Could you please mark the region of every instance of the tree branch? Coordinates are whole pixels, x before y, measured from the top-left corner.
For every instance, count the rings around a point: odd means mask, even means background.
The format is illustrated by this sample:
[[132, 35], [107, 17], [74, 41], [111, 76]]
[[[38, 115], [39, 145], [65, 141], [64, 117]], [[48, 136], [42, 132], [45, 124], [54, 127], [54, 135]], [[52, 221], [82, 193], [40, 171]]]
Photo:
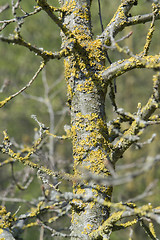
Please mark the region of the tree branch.
[[120, 76], [125, 73], [133, 69], [138, 68], [136, 69], [143, 68], [159, 70], [160, 68], [160, 57], [159, 53], [158, 55], [151, 56], [153, 55], [145, 56], [141, 56], [141, 54], [139, 54], [135, 56], [128, 59], [118, 61], [110, 65], [107, 69], [102, 72], [102, 77], [107, 85], [109, 84], [110, 80], [111, 80], [116, 77]]
[[120, 138], [115, 144], [114, 146], [114, 150], [112, 156], [112, 161], [115, 162], [119, 159], [128, 148], [135, 142], [137, 142], [137, 141], [139, 137], [143, 132], [146, 127], [150, 125], [150, 123], [149, 119], [158, 107], [159, 109], [160, 91], [160, 73], [158, 72], [157, 74], [153, 76], [153, 93], [144, 107], [138, 109], [137, 114], [134, 116], [133, 114], [134, 119], [135, 119], [130, 126], [123, 134]]
[[28, 83], [28, 84], [21, 89], [17, 92], [14, 94], [13, 94], [4, 100], [2, 101], [0, 101], [0, 108], [4, 106], [4, 105], [12, 99], [16, 97], [16, 96], [20, 94], [24, 91], [29, 87], [31, 86], [31, 85], [34, 81], [45, 66], [47, 64], [44, 62], [42, 62], [39, 68], [36, 73], [35, 73], [33, 77]]
[[47, 0], [38, 0], [36, 1], [39, 6], [42, 7], [42, 8], [48, 15], [60, 28], [65, 34], [69, 31], [68, 30], [59, 18], [54, 14], [54, 9], [45, 1]]
[[0, 13], [1, 13], [9, 8], [9, 4], [4, 4], [6, 5], [0, 6]]
[[103, 32], [98, 38], [101, 39], [102, 43], [107, 45], [109, 46], [110, 45], [112, 41], [111, 39], [114, 37], [121, 31], [126, 27], [133, 25], [144, 23], [151, 21], [153, 18], [153, 16], [155, 16], [155, 20], [160, 19], [160, 6], [155, 4], [153, 6], [153, 12], [148, 14], [133, 16], [134, 17], [127, 16], [128, 13], [133, 6], [137, 4], [137, 1], [135, 0], [124, 0], [120, 5], [117, 10], [115, 14]]
[[4, 20], [0, 21], [0, 24], [2, 24], [2, 27], [0, 29], [1, 32], [5, 27], [11, 23], [16, 23], [14, 22], [22, 21], [26, 18], [36, 14], [40, 12], [42, 9], [43, 8], [40, 7], [36, 8], [33, 12], [27, 13], [25, 13], [25, 15], [20, 17], [16, 17], [12, 19], [6, 20]]
[[31, 43], [25, 41], [20, 35], [21, 34], [17, 34], [17, 35], [11, 38], [0, 36], [0, 40], [4, 42], [6, 42], [10, 44], [16, 44], [25, 47], [30, 50], [30, 51], [35, 53], [37, 55], [41, 57], [46, 61], [50, 60], [51, 59], [61, 59], [63, 57], [68, 55], [69, 53], [68, 48], [62, 49], [61, 51], [57, 52], [54, 53], [50, 51], [46, 51], [41, 48], [36, 47], [32, 45], [31, 44]]

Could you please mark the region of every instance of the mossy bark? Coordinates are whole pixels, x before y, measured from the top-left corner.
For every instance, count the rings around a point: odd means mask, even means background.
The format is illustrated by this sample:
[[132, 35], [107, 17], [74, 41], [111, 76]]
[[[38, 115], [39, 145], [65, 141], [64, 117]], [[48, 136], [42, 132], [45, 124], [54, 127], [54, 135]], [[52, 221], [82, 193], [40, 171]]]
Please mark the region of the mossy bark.
[[100, 74], [104, 68], [105, 58], [100, 40], [93, 40], [92, 35], [90, 13], [90, 1], [71, 1], [63, 1], [62, 8], [64, 11], [63, 18], [65, 26], [69, 29], [68, 34], [62, 34], [63, 46], [67, 46], [72, 48], [72, 53], [70, 57], [65, 58], [65, 77], [67, 84], [68, 102], [71, 112], [71, 129], [73, 146], [74, 168], [75, 179], [80, 178], [82, 179], [80, 183], [78, 181], [74, 183], [74, 193], [83, 196], [85, 198], [92, 198], [91, 202], [83, 201], [85, 200], [74, 199], [72, 203], [72, 224], [71, 228], [73, 236], [78, 235], [80, 239], [89, 239], [89, 233], [98, 228], [109, 215], [109, 209], [97, 203], [97, 197], [106, 200], [110, 200], [112, 191], [111, 187], [99, 185], [93, 179], [85, 180], [85, 175], [88, 173], [105, 176], [110, 174], [108, 167], [109, 162], [110, 146], [108, 140], [108, 136], [107, 127], [105, 121], [105, 97], [107, 88]]

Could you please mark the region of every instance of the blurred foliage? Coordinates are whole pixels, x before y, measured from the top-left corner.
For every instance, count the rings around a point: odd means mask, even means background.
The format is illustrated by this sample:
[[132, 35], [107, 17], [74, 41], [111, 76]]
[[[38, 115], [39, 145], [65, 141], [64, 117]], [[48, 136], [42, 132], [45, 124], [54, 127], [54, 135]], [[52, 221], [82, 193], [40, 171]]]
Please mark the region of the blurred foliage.
[[[3, 138], [2, 131], [6, 129], [10, 137], [18, 144], [31, 144], [35, 134], [34, 128], [38, 127], [36, 122], [30, 117], [34, 113], [39, 120], [47, 126], [50, 126], [49, 115], [45, 104], [29, 98], [28, 96], [44, 97], [44, 87], [42, 79], [42, 74], [40, 74], [32, 86], [26, 92], [26, 94], [21, 94], [6, 105], [1, 111], [0, 116], [0, 142]], [[22, 47], [10, 45], [0, 42], [0, 88], [6, 80], [7, 86], [0, 95], [0, 100], [14, 93], [27, 84], [37, 70], [41, 59]], [[117, 87], [118, 91], [116, 95], [117, 103], [118, 107], [122, 107], [127, 111], [135, 112], [138, 102], [145, 103], [152, 92], [152, 79], [153, 71], [140, 69], [142, 70], [134, 70], [117, 79]], [[46, 68], [46, 77], [48, 84], [52, 89], [49, 93], [54, 113], [54, 132], [58, 135], [64, 134], [63, 128], [64, 124], [69, 124], [69, 110], [66, 104], [66, 86], [63, 77], [63, 61], [54, 60], [49, 62]], [[51, 21], [45, 13], [41, 12], [34, 16], [26, 19], [22, 29], [22, 35], [25, 40], [33, 44], [46, 50], [56, 51], [60, 49], [61, 43], [60, 32], [56, 25]], [[133, 182], [120, 186], [114, 188], [113, 201], [124, 201], [137, 195], [144, 191], [148, 184], [158, 177], [159, 171], [156, 167], [147, 174], [138, 178]], [[119, 162], [119, 164], [128, 164], [148, 155], [154, 156], [158, 153], [160, 138], [158, 126], [153, 126], [144, 135], [143, 140], [150, 138], [153, 133], [157, 133], [156, 140], [151, 144], [146, 146], [141, 150], [135, 150], [134, 146], [126, 152], [123, 158]], [[133, 30], [132, 36], [119, 43], [122, 46], [128, 45], [131, 50], [135, 54], [142, 51], [149, 26], [149, 24], [143, 24], [143, 25], [128, 27], [117, 36], [116, 40], [126, 35]], [[71, 171], [72, 162], [71, 149], [71, 143], [68, 141], [54, 141], [54, 160], [58, 169], [63, 169], [68, 172]], [[116, 9], [120, 1], [118, 0], [111, 1], [101, 0], [103, 25], [108, 24]], [[35, 179], [25, 193], [17, 189], [16, 192], [18, 197], [22, 197], [28, 200], [38, 197], [41, 191], [39, 182]], [[9, 191], [9, 188], [13, 187], [11, 170], [5, 167], [0, 169], [1, 179], [1, 192]], [[98, 13], [98, 1], [94, 0], [92, 8], [92, 19], [93, 31], [95, 36], [101, 33], [101, 28]], [[146, 13], [151, 11], [151, 3], [145, 0], [140, 0], [138, 6], [134, 7], [131, 13], [132, 15]], [[157, 21], [156, 26], [156, 30], [154, 34], [151, 47], [150, 52], [154, 54], [160, 51], [158, 44], [160, 29]], [[36, 227], [34, 232], [32, 229], [23, 233], [23, 239], [39, 239], [39, 233]], [[107, 120], [117, 117], [113, 111], [108, 97], [106, 97], [106, 106]], [[125, 231], [114, 233], [112, 237], [113, 240], [120, 240], [127, 239], [129, 235], [129, 229]], [[21, 8], [27, 12], [33, 11], [34, 3], [30, 0], [27, 1], [21, 0]], [[109, 50], [108, 53], [113, 62], [126, 57], [124, 54]], [[147, 236], [136, 225], [133, 239], [147, 239]], [[160, 200], [158, 194], [147, 197], [148, 198], [142, 200], [143, 203], [148, 202], [152, 202], [153, 206]], [[11, 8], [0, 15], [0, 20], [12, 18], [11, 12]], [[15, 26], [12, 24], [3, 31], [4, 35], [12, 34]], [[8, 203], [8, 209], [14, 211], [18, 209], [18, 204], [12, 203]], [[23, 168], [20, 164], [15, 164], [16, 175]], [[1, 0], [1, 5], [8, 3], [11, 5], [10, 0]], [[65, 183], [62, 188], [68, 191], [71, 187]], [[20, 212], [24, 212], [25, 204], [20, 208]], [[6, 156], [0, 155], [0, 161], [4, 160]], [[64, 219], [63, 223], [66, 222], [69, 226], [69, 220]], [[43, 157], [40, 161], [47, 165], [49, 163], [43, 161]], [[63, 224], [60, 221], [58, 228]], [[49, 2], [56, 4], [54, 0]], [[106, 65], [110, 64], [106, 62]]]

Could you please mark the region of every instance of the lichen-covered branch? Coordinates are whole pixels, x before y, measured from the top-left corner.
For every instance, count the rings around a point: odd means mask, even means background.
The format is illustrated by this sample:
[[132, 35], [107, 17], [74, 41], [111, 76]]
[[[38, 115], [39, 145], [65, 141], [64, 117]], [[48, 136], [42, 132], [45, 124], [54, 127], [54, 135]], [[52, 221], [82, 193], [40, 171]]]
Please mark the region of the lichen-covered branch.
[[[24, 146], [17, 150], [12, 144], [6, 131], [4, 131], [4, 139], [0, 147], [0, 151], [9, 158], [0, 163], [0, 167], [11, 165], [11, 173], [14, 184], [21, 190], [26, 189], [33, 178], [21, 184], [14, 172], [14, 164], [18, 162], [29, 167], [29, 169], [35, 169], [41, 183], [42, 197], [28, 202], [31, 206], [26, 213], [18, 215], [18, 211], [14, 214], [8, 213], [4, 207], [0, 207], [0, 228], [8, 228], [13, 231], [19, 221], [23, 222], [22, 229], [26, 229], [36, 225], [46, 229], [52, 236], [69, 237], [73, 240], [78, 239], [109, 240], [112, 232], [131, 227], [140, 222], [152, 240], [157, 238], [153, 227], [152, 220], [160, 224], [159, 208], [153, 208], [150, 203], [139, 207], [132, 203], [111, 203], [113, 186], [126, 183], [145, 173], [160, 160], [158, 153], [155, 157], [147, 157], [145, 161], [132, 172], [121, 175], [115, 172], [115, 165], [130, 146], [134, 144], [140, 148], [145, 144], [151, 143], [154, 136], [143, 143], [139, 143], [140, 137], [148, 126], [160, 123], [160, 117], [157, 113], [160, 101], [160, 54], [149, 55], [149, 49], [152, 42], [156, 19], [160, 19], [160, 4], [153, 4], [151, 13], [138, 16], [130, 16], [130, 9], [138, 4], [137, 0], [122, 0], [116, 12], [104, 30], [101, 18], [102, 35], [94, 37], [92, 30], [91, 6], [92, 0], [59, 0], [60, 7], [51, 6], [46, 0], [36, 0], [38, 5], [33, 12], [27, 13], [21, 9], [20, 0], [16, 2], [12, 1], [12, 11], [13, 19], [0, 21], [2, 31], [10, 24], [15, 23], [16, 27], [13, 34], [8, 37], [0, 36], [0, 41], [21, 46], [41, 57], [43, 61], [29, 83], [14, 94], [0, 102], [0, 107], [5, 106], [7, 102], [16, 97], [30, 87], [49, 60], [64, 58], [65, 78], [67, 88], [68, 106], [71, 117], [70, 126], [64, 125], [66, 135], [58, 136], [54, 133], [54, 115], [52, 109], [52, 104], [49, 100], [49, 94], [48, 83], [43, 75], [43, 84], [45, 91], [44, 98], [28, 95], [28, 98], [33, 99], [45, 104], [50, 115], [51, 127], [51, 132], [33, 114], [32, 117], [39, 126], [38, 136], [30, 146]], [[151, 69], [157, 72], [153, 75], [153, 92], [144, 105], [138, 103], [136, 112], [127, 111], [116, 104], [116, 90], [111, 83], [114, 79], [134, 69]], [[61, 31], [62, 46], [59, 52], [48, 52], [23, 39], [21, 30], [26, 18], [34, 15], [41, 11], [46, 12], [48, 17], [58, 26]], [[73, 174], [66, 173], [59, 171], [54, 171], [38, 163], [34, 157], [50, 137], [50, 155], [54, 154], [53, 139], [62, 140], [68, 139], [72, 141], [73, 151]], [[132, 32], [126, 34], [118, 40], [114, 39], [117, 34], [122, 31], [125, 27], [147, 22], [152, 21], [142, 50], [139, 54], [135, 55], [126, 47], [122, 47], [117, 43], [131, 36]], [[50, 225], [62, 217], [70, 214], [72, 210], [71, 229], [71, 234], [60, 233]], [[114, 62], [107, 68], [105, 62], [108, 49], [129, 55], [130, 57]], [[107, 123], [105, 100], [109, 85], [111, 90], [109, 94], [116, 118]], [[59, 182], [53, 183], [57, 178], [73, 182], [73, 193], [63, 192], [59, 189]], [[149, 227], [142, 223], [145, 217], [150, 220]], [[15, 202], [21, 201], [27, 203], [19, 198], [9, 198]], [[18, 17], [19, 10], [24, 13], [22, 17]], [[44, 221], [43, 214], [49, 215]], [[2, 93], [5, 85], [1, 89]]]
[[135, 5], [137, 5], [137, 0], [124, 0], [120, 5], [117, 10], [110, 22], [107, 26], [103, 32], [98, 38], [101, 39], [102, 43], [107, 45], [110, 46], [112, 42], [112, 38], [114, 37], [126, 27], [133, 25], [139, 24], [141, 23], [145, 23], [153, 20], [153, 18], [154, 16], [156, 20], [159, 19], [160, 19], [160, 5], [158, 4], [153, 4], [153, 12], [151, 13], [142, 15], [134, 16], [133, 17], [128, 14], [131, 8]]
[[135, 116], [135, 120], [133, 121], [131, 125], [124, 133], [121, 137], [120, 140], [117, 141], [114, 147], [114, 152], [112, 156], [113, 158], [113, 162], [117, 161], [123, 154], [131, 145], [132, 144], [138, 140], [137, 137], [138, 137], [142, 134], [144, 130], [150, 123], [148, 121], [151, 116], [159, 106], [160, 94], [160, 73], [158, 72], [157, 74], [153, 76], [153, 94], [149, 99], [146, 105], [143, 107], [141, 109]]
[[45, 62], [46, 61], [49, 61], [51, 59], [60, 59], [65, 56], [69, 55], [69, 52], [67, 48], [63, 49], [58, 52], [53, 53], [52, 51], [46, 51], [41, 48], [36, 47], [30, 43], [25, 41], [20, 35], [21, 34], [16, 34], [15, 36], [11, 37], [6, 37], [0, 36], [0, 41], [5, 42], [11, 44], [16, 44], [22, 46], [26, 48], [30, 51], [35, 53], [35, 55], [37, 55], [43, 58]]
[[[94, 240], [103, 239], [102, 236], [106, 235], [106, 238], [112, 231], [116, 231], [120, 229], [124, 229], [131, 226], [135, 224], [140, 220], [138, 219], [143, 219], [143, 217], [146, 217], [152, 220], [156, 220], [154, 219], [156, 218], [159, 223], [159, 216], [156, 217], [155, 213], [154, 215], [154, 210], [152, 206], [150, 204], [142, 206], [143, 207], [136, 207], [136, 205], [131, 203], [127, 203], [125, 204], [124, 205], [124, 210], [118, 211], [113, 213], [103, 224], [100, 228], [90, 233], [90, 239]], [[157, 239], [156, 236], [154, 229], [154, 227], [152, 224], [152, 229], [147, 227], [146, 227], [148, 231], [150, 237], [153, 237], [150, 239]], [[136, 217], [134, 219], [124, 223], [118, 224], [116, 223], [119, 221], [123, 219], [123, 218], [127, 218], [129, 217]]]
[[135, 56], [127, 59], [121, 60], [110, 65], [107, 69], [102, 72], [102, 77], [104, 80], [106, 84], [108, 84], [110, 80], [111, 80], [116, 77], [118, 77], [127, 72], [133, 69], [140, 69], [142, 68], [159, 70], [160, 66], [160, 55], [150, 56], [152, 55], [145, 56], [141, 56], [143, 55], [139, 54]]
[[[27, 148], [27, 147], [23, 149], [19, 152], [14, 152], [11, 147], [12, 144], [6, 132], [4, 130], [4, 140], [2, 145], [0, 145], [0, 151], [6, 154], [12, 159], [6, 160], [2, 163], [2, 166], [9, 163], [14, 163], [12, 162], [18, 161], [25, 165], [37, 170], [50, 176], [58, 177], [71, 181], [74, 179], [72, 175], [66, 173], [65, 175], [63, 172], [56, 172], [49, 169], [45, 167], [31, 161], [30, 159], [32, 155], [36, 152], [41, 145], [41, 143], [45, 134], [46, 134], [47, 130], [46, 128], [39, 130], [42, 131], [40, 137], [36, 140], [32, 146]], [[22, 152], [26, 153], [24, 157], [21, 156]]]
[[[36, 0], [37, 3], [48, 15], [59, 27], [64, 33], [67, 33], [68, 30], [64, 24], [63, 24], [61, 19], [55, 15], [54, 10], [55, 12], [55, 8], [49, 5], [46, 1], [47, 0]], [[62, 8], [60, 11], [63, 12]]]

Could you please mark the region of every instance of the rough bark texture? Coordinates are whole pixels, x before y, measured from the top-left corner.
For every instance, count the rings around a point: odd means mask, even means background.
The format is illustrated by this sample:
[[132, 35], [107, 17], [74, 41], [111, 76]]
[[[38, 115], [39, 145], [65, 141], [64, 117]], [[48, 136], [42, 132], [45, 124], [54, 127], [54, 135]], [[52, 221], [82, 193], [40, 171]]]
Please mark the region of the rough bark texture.
[[[42, 63], [28, 84], [15, 93], [0, 102], [0, 108], [27, 89], [31, 85], [48, 62], [52, 59], [60, 59], [64, 56], [65, 76], [67, 87], [68, 103], [71, 115], [71, 128], [65, 128], [67, 135], [57, 136], [51, 133], [42, 123], [37, 120], [36, 116], [32, 116], [39, 126], [39, 139], [35, 138], [34, 143], [30, 146], [15, 152], [6, 130], [4, 133], [4, 139], [0, 148], [1, 152], [6, 154], [10, 158], [3, 161], [0, 165], [12, 164], [18, 161], [23, 164], [36, 170], [43, 185], [43, 197], [31, 211], [18, 217], [7, 211], [5, 207], [0, 207], [0, 234], [8, 239], [13, 237], [6, 229], [12, 230], [19, 220], [24, 220], [24, 225], [27, 219], [37, 218], [36, 224], [51, 231], [52, 237], [69, 237], [73, 240], [77, 239], [88, 240], [109, 240], [112, 232], [130, 227], [140, 221], [151, 238], [157, 240], [152, 220], [159, 222], [159, 207], [154, 208], [149, 204], [138, 207], [133, 203], [127, 202], [111, 203], [112, 187], [117, 184], [126, 182], [147, 171], [160, 159], [159, 155], [147, 158], [146, 162], [138, 164], [138, 170], [123, 177], [115, 174], [114, 169], [116, 163], [123, 155], [128, 148], [135, 143], [140, 147], [151, 142], [153, 137], [144, 143], [138, 143], [143, 132], [148, 126], [160, 123], [160, 115], [154, 112], [160, 107], [160, 54], [148, 55], [153, 33], [155, 29], [154, 21], [160, 18], [160, 4], [153, 4], [151, 13], [133, 16], [129, 12], [132, 7], [137, 4], [137, 0], [121, 0], [118, 9], [100, 36], [93, 39], [90, 8], [92, 0], [59, 0], [61, 7], [57, 8], [48, 4], [46, 0], [37, 0], [38, 7], [32, 12], [21, 17], [16, 17], [16, 11], [21, 1], [12, 4], [13, 19], [1, 21], [3, 30], [8, 24], [17, 22], [17, 27], [13, 35], [6, 37], [0, 34], [0, 40], [7, 43], [17, 44], [26, 48], [42, 58]], [[145, 104], [138, 103], [136, 112], [127, 112], [122, 108], [118, 108], [116, 104], [116, 98], [112, 81], [128, 71], [143, 68], [155, 70], [152, 81], [153, 85], [152, 93]], [[49, 52], [35, 46], [23, 39], [20, 32], [22, 25], [20, 20], [38, 13], [43, 10], [61, 30], [62, 46], [58, 53]], [[39, 150], [46, 135], [62, 139], [71, 138], [73, 146], [74, 170], [73, 175], [59, 171], [55, 172], [34, 162], [31, 157]], [[136, 56], [127, 48], [123, 48], [117, 43], [132, 35], [132, 32], [116, 41], [115, 36], [128, 26], [151, 21], [143, 48]], [[49, 225], [70, 211], [69, 202], [72, 207], [72, 213], [71, 234], [60, 233]], [[46, 175], [73, 181], [73, 193], [62, 193], [58, 188], [58, 184], [54, 185], [48, 181]], [[109, 97], [114, 108], [116, 118], [106, 124], [105, 107], [105, 100], [108, 84], [110, 88]], [[105, 62], [106, 57], [110, 62], [107, 53], [108, 48], [115, 49], [126, 54], [126, 58], [118, 61], [106, 67]], [[49, 217], [48, 222], [39, 221], [44, 212], [48, 211], [53, 210], [54, 217]], [[56, 191], [57, 198], [50, 199], [47, 187]], [[149, 227], [144, 227], [143, 218], [149, 219]], [[34, 226], [34, 221], [22, 227], [25, 228]], [[20, 186], [15, 179], [14, 174], [11, 174], [16, 185]], [[63, 210], [63, 200], [67, 202]], [[129, 222], [127, 217], [133, 217]], [[109, 212], [112, 205], [113, 211]], [[54, 152], [52, 148], [50, 154]], [[52, 205], [49, 200], [53, 200]]]
[[[108, 162], [108, 157], [109, 145], [107, 139], [107, 127], [105, 121], [105, 99], [106, 89], [100, 73], [104, 68], [104, 63], [105, 59], [100, 40], [92, 40], [92, 34], [90, 16], [90, 1], [64, 1], [63, 7], [66, 11], [63, 17], [64, 19], [64, 23], [72, 33], [72, 38], [70, 35], [68, 38], [63, 36], [63, 45], [72, 47], [75, 53], [65, 59], [65, 76], [67, 83], [68, 101], [71, 111], [71, 129], [73, 144], [74, 170], [75, 177], [80, 175], [83, 179], [84, 172], [90, 171], [97, 174], [108, 175], [109, 173], [107, 166]], [[90, 203], [86, 203], [75, 199], [72, 203], [73, 208], [72, 225], [72, 235], [77, 235], [82, 239], [88, 239], [88, 234], [95, 229], [97, 229], [109, 215], [109, 209], [105, 207], [100, 206], [93, 201]], [[111, 196], [111, 187], [103, 186], [85, 181], [83, 184], [74, 184], [74, 193], [79, 194], [83, 194], [83, 196], [96, 198], [98, 196], [106, 200], [110, 200]]]

